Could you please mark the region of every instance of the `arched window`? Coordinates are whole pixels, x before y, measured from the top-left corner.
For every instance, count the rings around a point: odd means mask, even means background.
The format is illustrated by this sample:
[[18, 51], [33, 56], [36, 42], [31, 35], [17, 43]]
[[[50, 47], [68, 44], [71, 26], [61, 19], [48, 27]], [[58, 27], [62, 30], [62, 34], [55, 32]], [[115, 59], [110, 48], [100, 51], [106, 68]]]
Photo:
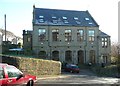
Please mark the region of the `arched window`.
[[46, 59], [46, 51], [40, 51], [38, 54], [38, 56], [39, 58]]
[[53, 51], [52, 54], [52, 59], [56, 61], [59, 61], [59, 51]]
[[65, 60], [66, 62], [70, 62], [71, 64], [72, 60], [72, 51], [69, 50], [65, 52]]

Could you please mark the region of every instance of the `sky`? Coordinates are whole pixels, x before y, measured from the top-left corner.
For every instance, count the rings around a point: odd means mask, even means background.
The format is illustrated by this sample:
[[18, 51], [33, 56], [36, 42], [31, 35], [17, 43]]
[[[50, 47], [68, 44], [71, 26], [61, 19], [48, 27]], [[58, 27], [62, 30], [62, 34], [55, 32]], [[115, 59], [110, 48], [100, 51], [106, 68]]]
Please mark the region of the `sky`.
[[33, 5], [38, 8], [45, 8], [58, 9], [73, 10], [84, 11], [88, 10], [89, 12], [98, 24], [99, 25], [99, 29], [107, 34], [111, 36], [111, 42], [118, 42], [118, 4], [119, 0], [0, 0], [0, 28], [5, 29], [4, 18], [5, 13], [6, 15], [6, 20], [7, 18], [6, 25], [7, 25], [6, 28], [7, 30], [12, 32], [16, 35], [22, 37], [22, 31], [25, 30], [32, 30], [32, 19]]

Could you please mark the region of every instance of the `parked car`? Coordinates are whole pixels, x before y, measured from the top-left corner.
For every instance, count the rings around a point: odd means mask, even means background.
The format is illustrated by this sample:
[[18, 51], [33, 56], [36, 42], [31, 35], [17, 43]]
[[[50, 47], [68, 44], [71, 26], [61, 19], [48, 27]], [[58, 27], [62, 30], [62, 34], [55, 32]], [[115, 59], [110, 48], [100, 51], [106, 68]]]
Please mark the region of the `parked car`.
[[63, 69], [67, 72], [78, 73], [80, 72], [80, 70], [78, 66], [73, 64], [67, 64], [65, 68]]
[[31, 75], [27, 74], [24, 74], [18, 69], [14, 66], [2, 63], [0, 63], [0, 83], [1, 81], [0, 86], [12, 86], [17, 85], [21, 84], [19, 85], [23, 84], [25, 86], [25, 85], [28, 86], [33, 86], [33, 85], [36, 80], [36, 76]]

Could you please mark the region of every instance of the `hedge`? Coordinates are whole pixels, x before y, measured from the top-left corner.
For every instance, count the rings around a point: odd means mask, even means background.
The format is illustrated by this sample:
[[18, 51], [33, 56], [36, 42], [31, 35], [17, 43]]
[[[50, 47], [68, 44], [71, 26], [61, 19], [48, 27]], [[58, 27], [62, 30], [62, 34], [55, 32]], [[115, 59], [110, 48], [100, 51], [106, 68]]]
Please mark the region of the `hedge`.
[[111, 77], [115, 77], [116, 76], [118, 72], [117, 67], [116, 65], [111, 65], [109, 66], [102, 67], [100, 66], [96, 66], [91, 68], [93, 72], [94, 72], [99, 76], [104, 76]]
[[57, 61], [50, 60], [46, 60], [34, 58], [28, 58], [20, 57], [6, 56], [0, 56], [2, 57], [1, 60], [2, 58], [2, 63], [5, 63], [16, 66], [18, 68], [25, 73], [27, 73], [35, 75], [57, 75], [61, 74], [61, 62]]

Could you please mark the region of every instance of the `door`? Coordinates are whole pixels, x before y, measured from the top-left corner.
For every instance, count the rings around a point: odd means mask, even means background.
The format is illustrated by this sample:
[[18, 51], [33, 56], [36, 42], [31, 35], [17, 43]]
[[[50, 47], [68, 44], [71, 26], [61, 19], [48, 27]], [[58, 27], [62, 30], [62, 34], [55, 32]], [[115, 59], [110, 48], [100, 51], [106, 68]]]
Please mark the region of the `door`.
[[79, 50], [78, 53], [78, 64], [83, 64], [84, 62], [84, 52], [81, 50]]

